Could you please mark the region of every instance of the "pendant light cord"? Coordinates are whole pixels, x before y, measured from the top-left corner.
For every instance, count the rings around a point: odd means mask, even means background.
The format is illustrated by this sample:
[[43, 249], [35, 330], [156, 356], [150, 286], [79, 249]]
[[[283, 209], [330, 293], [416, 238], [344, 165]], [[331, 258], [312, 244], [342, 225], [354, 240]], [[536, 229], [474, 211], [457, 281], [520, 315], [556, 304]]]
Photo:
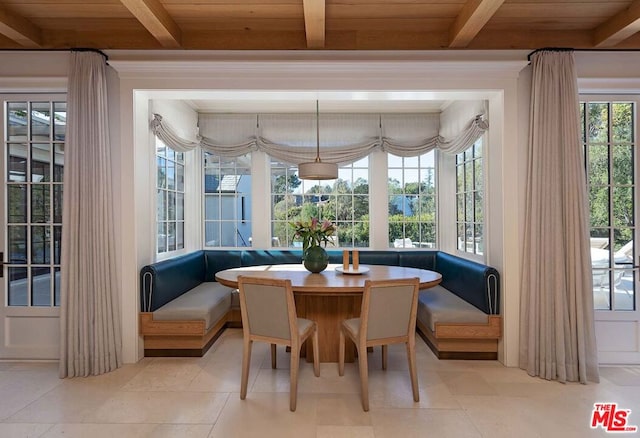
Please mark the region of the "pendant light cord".
[[316, 126], [317, 152], [315, 162], [320, 162], [319, 147], [319, 100], [316, 100]]

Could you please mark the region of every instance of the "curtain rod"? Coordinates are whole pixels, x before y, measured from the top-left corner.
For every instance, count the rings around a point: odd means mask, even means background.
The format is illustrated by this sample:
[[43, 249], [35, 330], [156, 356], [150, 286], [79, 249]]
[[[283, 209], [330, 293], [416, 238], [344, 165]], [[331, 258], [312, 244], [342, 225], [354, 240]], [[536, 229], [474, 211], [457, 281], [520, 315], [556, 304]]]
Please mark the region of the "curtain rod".
[[640, 49], [635, 49], [631, 48], [625, 49], [605, 48], [601, 49], [578, 48], [562, 47], [545, 47], [534, 50], [527, 55], [527, 60], [531, 62], [531, 56], [538, 52], [545, 51], [550, 51], [561, 52], [565, 51], [584, 52], [636, 52], [640, 51]]
[[84, 47], [75, 47], [73, 48], [16, 48], [12, 48], [0, 49], [0, 52], [5, 52], [3, 51], [12, 52], [69, 52], [92, 52], [97, 53], [103, 56], [106, 63], [109, 60], [108, 55], [99, 49]]

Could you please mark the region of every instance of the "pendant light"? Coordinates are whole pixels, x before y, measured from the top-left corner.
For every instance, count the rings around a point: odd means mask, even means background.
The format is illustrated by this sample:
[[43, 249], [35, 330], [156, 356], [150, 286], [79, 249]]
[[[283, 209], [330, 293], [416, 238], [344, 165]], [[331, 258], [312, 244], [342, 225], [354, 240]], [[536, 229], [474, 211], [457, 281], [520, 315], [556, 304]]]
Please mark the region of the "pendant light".
[[311, 162], [300, 163], [298, 167], [298, 176], [300, 179], [317, 180], [330, 180], [338, 178], [338, 166], [334, 163], [326, 163], [321, 161], [319, 150], [320, 146], [319, 135], [319, 104], [317, 99], [316, 104], [316, 136], [317, 144], [315, 161]]

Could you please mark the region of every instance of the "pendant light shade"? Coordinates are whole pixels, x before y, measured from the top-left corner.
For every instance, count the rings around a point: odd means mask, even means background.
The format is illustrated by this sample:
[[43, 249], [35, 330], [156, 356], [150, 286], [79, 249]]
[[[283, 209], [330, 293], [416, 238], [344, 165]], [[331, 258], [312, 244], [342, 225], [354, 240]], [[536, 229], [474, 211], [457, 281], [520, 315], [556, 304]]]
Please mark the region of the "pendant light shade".
[[298, 176], [301, 179], [316, 180], [330, 180], [338, 178], [338, 166], [334, 163], [326, 163], [321, 161], [319, 150], [319, 104], [316, 100], [316, 141], [317, 139], [316, 156], [315, 161], [311, 162], [300, 163], [298, 167]]

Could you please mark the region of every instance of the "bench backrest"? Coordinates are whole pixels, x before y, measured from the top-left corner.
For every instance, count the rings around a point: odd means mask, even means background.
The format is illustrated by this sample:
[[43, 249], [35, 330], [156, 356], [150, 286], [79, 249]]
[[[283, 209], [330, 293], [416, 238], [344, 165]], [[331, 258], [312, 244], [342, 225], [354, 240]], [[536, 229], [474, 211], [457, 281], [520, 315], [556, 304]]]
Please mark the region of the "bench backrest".
[[466, 301], [488, 314], [500, 314], [499, 274], [495, 268], [443, 252], [437, 251], [435, 268], [442, 276], [441, 286], [454, 293]]
[[[141, 270], [141, 311], [154, 311], [163, 305], [205, 281], [214, 281], [216, 272], [229, 268], [273, 264], [301, 263], [302, 250], [221, 250], [199, 251], [146, 266]], [[393, 265], [426, 269], [437, 271], [442, 275], [442, 286], [471, 304], [488, 314], [500, 314], [499, 289], [499, 274], [494, 268], [472, 261], [436, 250], [392, 250], [360, 251], [360, 263], [366, 265]], [[342, 250], [328, 250], [330, 263], [342, 264]]]
[[197, 251], [185, 255], [151, 264], [142, 268], [140, 281], [141, 301], [141, 311], [146, 312], [152, 312], [205, 281], [206, 273], [204, 251]]

